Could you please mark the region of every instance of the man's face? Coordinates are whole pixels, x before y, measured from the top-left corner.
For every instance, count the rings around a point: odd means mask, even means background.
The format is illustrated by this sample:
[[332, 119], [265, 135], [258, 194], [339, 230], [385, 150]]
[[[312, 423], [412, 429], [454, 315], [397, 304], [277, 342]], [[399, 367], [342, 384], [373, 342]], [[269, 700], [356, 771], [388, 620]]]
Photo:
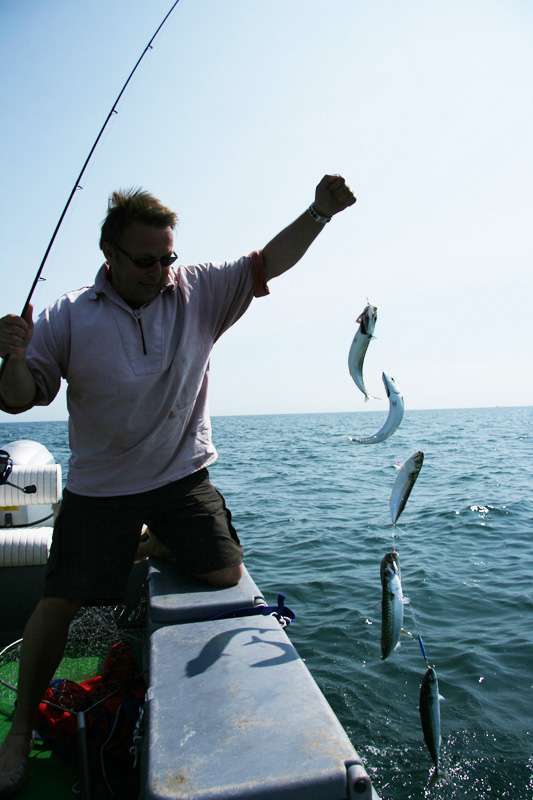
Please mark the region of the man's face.
[[166, 282], [169, 268], [162, 268], [159, 260], [147, 267], [135, 264], [132, 260], [148, 263], [152, 260], [171, 255], [173, 248], [173, 232], [170, 227], [159, 228], [137, 222], [129, 225], [122, 234], [117, 246], [110, 243], [104, 243], [103, 250], [110, 268], [110, 282], [121, 297], [133, 308], [139, 308], [154, 299]]

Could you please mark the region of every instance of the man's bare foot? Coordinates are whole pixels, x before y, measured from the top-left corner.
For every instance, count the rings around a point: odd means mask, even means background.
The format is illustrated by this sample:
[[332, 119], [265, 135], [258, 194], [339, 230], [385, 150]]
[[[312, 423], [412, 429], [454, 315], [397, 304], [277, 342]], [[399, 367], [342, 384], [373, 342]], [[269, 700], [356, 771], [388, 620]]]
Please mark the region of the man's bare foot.
[[22, 786], [26, 777], [28, 766], [28, 759], [31, 748], [31, 735], [24, 733], [9, 733], [0, 747], [0, 798], [5, 798], [13, 796]]

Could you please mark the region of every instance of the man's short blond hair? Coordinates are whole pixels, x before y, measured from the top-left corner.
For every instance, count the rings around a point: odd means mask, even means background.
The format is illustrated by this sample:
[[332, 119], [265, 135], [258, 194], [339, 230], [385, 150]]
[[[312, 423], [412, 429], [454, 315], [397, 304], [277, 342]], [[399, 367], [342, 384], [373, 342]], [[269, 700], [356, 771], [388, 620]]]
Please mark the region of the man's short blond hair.
[[138, 222], [160, 228], [175, 227], [177, 220], [177, 214], [162, 204], [160, 200], [149, 193], [139, 188], [132, 188], [125, 190], [119, 190], [112, 193], [109, 199], [107, 213], [101, 228], [100, 249], [105, 241], [111, 243], [117, 242], [128, 225], [134, 222]]

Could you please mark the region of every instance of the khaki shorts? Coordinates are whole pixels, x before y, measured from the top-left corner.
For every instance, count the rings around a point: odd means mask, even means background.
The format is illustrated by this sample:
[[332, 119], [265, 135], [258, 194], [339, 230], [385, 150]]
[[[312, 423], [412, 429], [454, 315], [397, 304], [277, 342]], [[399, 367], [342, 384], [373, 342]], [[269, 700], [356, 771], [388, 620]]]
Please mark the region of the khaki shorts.
[[44, 596], [79, 600], [90, 606], [121, 603], [138, 546], [142, 525], [146, 524], [156, 536], [171, 552], [176, 561], [176, 568], [185, 575], [193, 576], [240, 564], [242, 560], [242, 548], [223, 497], [209, 480], [209, 472], [205, 468], [189, 476], [154, 490], [134, 495], [106, 497], [86, 497], [64, 490], [60, 513], [56, 519], [45, 581]]

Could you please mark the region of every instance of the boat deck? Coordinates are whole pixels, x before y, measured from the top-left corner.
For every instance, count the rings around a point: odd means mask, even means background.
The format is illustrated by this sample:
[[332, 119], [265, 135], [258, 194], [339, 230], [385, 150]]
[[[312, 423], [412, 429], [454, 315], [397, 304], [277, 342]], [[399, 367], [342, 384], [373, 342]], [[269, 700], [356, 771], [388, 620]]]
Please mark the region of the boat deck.
[[[17, 796], [21, 800], [72, 800], [73, 795], [72, 788], [77, 780], [76, 771], [52, 754], [50, 750], [36, 743], [30, 755], [30, 766], [27, 782]], [[92, 657], [81, 657], [76, 659], [64, 658], [57, 672], [58, 677], [87, 676], [96, 674], [99, 659]], [[0, 684], [0, 741], [3, 741], [9, 729], [14, 706], [15, 695], [11, 690]], [[18, 661], [14, 660], [0, 665], [0, 678], [15, 686], [17, 679]]]

